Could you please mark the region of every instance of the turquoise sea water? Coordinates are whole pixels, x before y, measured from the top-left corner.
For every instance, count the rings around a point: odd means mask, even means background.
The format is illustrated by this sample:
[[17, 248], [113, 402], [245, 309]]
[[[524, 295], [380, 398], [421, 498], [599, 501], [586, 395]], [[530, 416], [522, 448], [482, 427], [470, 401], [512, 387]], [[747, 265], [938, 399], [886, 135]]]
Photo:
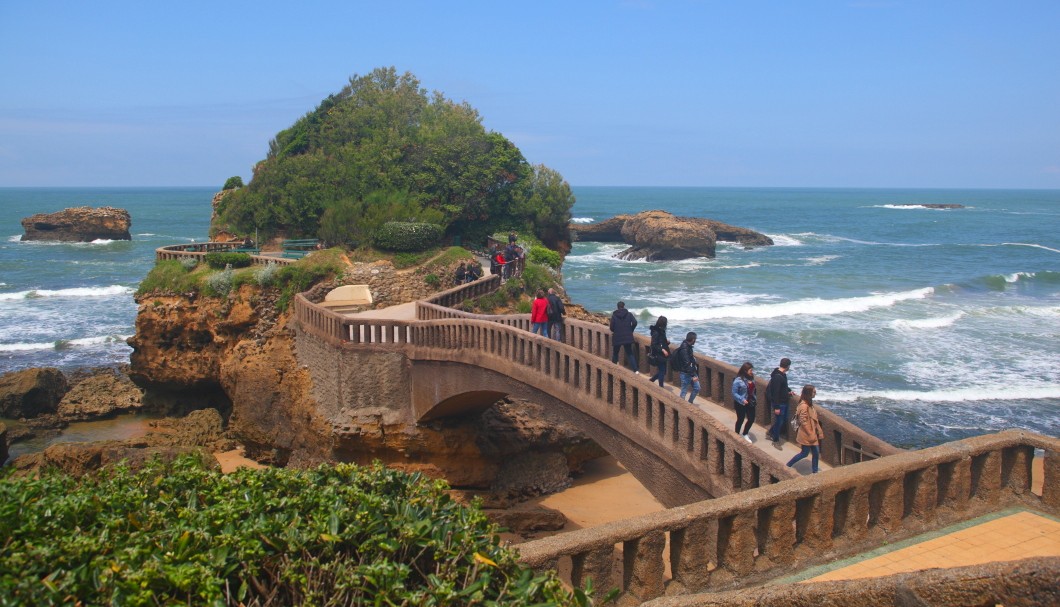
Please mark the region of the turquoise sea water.
[[[671, 319], [671, 340], [692, 329], [699, 334], [698, 350], [734, 364], [750, 359], [762, 373], [768, 373], [782, 356], [793, 358], [792, 384], [815, 383], [822, 402], [857, 424], [901, 446], [922, 446], [1010, 427], [1024, 427], [1054, 436], [1060, 431], [1060, 191], [860, 190], [576, 187], [575, 221], [597, 221], [619, 214], [659, 208], [680, 215], [707, 217], [762, 231], [774, 238], [776, 246], [749, 250], [722, 243], [716, 259], [658, 263], [620, 261], [612, 257], [622, 245], [577, 243], [563, 270], [570, 298], [594, 311], [609, 312], [619, 298], [640, 315], [643, 333], [660, 312]], [[206, 239], [213, 188], [0, 188], [0, 373], [35, 366], [77, 367], [127, 362], [130, 350], [124, 340], [133, 334], [136, 309], [131, 293], [153, 264], [155, 247]], [[83, 244], [22, 243], [20, 218], [82, 205], [122, 207], [131, 212], [133, 241]], [[907, 203], [959, 203], [965, 209], [941, 210], [898, 206]]]

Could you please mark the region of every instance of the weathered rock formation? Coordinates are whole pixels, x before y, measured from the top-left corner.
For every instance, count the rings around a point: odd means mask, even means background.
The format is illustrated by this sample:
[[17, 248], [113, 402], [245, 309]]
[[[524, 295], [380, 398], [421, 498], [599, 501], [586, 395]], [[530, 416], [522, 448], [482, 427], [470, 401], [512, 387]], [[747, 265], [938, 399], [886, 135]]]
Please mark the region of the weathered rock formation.
[[7, 459], [9, 455], [8, 428], [4, 423], [0, 423], [0, 465], [2, 465]]
[[702, 257], [715, 258], [716, 241], [737, 242], [747, 247], [772, 245], [773, 241], [767, 236], [749, 229], [737, 227], [710, 219], [677, 217], [665, 211], [653, 210], [631, 215], [620, 215], [596, 224], [571, 224], [570, 229], [574, 240], [601, 242], [624, 242], [632, 246], [615, 257], [631, 260], [664, 261]]
[[20, 221], [26, 233], [21, 237], [21, 241], [59, 241], [90, 242], [96, 240], [131, 240], [130, 232], [131, 220], [127, 210], [110, 207], [93, 208], [86, 206], [66, 209], [55, 213], [45, 213], [35, 214]]
[[[148, 295], [140, 301], [136, 335], [128, 341], [132, 347], [130, 378], [145, 390], [145, 409], [177, 413], [214, 403], [228, 419], [227, 435], [245, 446], [247, 457], [273, 465], [307, 466], [326, 461], [347, 461], [367, 464], [377, 459], [393, 467], [448, 480], [453, 487], [490, 493], [495, 504], [564, 488], [583, 462], [605, 454], [575, 428], [554, 426], [529, 403], [498, 404], [483, 414], [416, 425], [406, 407], [403, 412], [355, 406], [334, 411], [326, 410], [316, 401], [312, 376], [296, 357], [295, 332], [288, 328], [289, 313], [277, 314], [277, 292], [245, 286], [225, 299]], [[419, 271], [397, 272], [387, 264], [354, 264], [343, 280], [370, 283], [379, 304], [400, 304], [403, 297], [423, 298], [430, 292]], [[359, 390], [372, 391], [363, 401], [387, 401], [378, 376], [389, 373], [402, 353], [380, 352], [368, 354], [349, 370], [344, 389], [356, 395]], [[307, 296], [316, 301], [330, 286], [325, 285], [312, 289]], [[433, 271], [444, 280], [454, 274], [449, 269]]]
[[0, 417], [14, 419], [31, 418], [44, 414], [55, 413], [62, 398], [68, 390], [68, 382], [60, 370], [53, 368], [32, 368], [0, 375]]
[[952, 203], [902, 203], [895, 206], [922, 207], [932, 209], [956, 209], [965, 208], [964, 205]]
[[142, 391], [125, 375], [114, 370], [104, 370], [83, 379], [72, 386], [58, 404], [56, 414], [65, 422], [97, 419], [111, 416], [118, 413], [129, 412], [140, 409], [142, 405]]

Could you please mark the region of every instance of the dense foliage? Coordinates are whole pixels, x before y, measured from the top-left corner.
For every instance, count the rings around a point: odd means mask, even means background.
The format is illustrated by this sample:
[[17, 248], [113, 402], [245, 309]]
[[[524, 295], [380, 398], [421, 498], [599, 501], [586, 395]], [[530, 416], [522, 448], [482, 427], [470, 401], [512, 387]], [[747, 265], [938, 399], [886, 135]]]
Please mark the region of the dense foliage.
[[227, 265], [236, 268], [249, 267], [253, 261], [250, 254], [242, 252], [211, 252], [205, 254], [204, 259], [207, 264], [212, 268], [217, 269], [224, 269]]
[[441, 237], [441, 230], [436, 224], [391, 221], [384, 223], [376, 234], [373, 240], [377, 247], [385, 250], [396, 251], [423, 251], [436, 244]]
[[60, 473], [44, 474], [40, 478], [0, 479], [0, 538], [5, 538], [0, 557], [0, 605], [112, 604], [121, 605], [193, 604], [198, 605], [535, 605], [588, 604], [582, 591], [566, 592], [554, 574], [536, 575], [519, 567], [512, 552], [499, 546], [495, 528], [478, 508], [459, 505], [449, 498], [444, 483], [375, 466], [366, 469], [343, 464], [306, 470], [242, 469], [225, 476], [187, 455], [168, 465], [156, 460], [137, 473], [120, 466], [78, 481]]
[[272, 234], [282, 231], [288, 236], [319, 236], [330, 244], [367, 244], [365, 237], [386, 220], [431, 222], [440, 225], [447, 235], [474, 241], [497, 229], [537, 230], [547, 245], [566, 238], [565, 230], [574, 198], [558, 173], [542, 166], [530, 166], [516, 147], [501, 134], [485, 130], [478, 112], [465, 103], [455, 103], [438, 93], [428, 94], [411, 73], [398, 74], [394, 68], [380, 68], [364, 76], [353, 76], [349, 84], [274, 138], [266, 159], [258, 163], [248, 186], [230, 191], [220, 200], [217, 227], [227, 227], [238, 232]]
[[233, 176], [228, 178], [224, 184], [221, 190], [227, 190], [239, 188], [244, 187], [244, 184], [242, 180], [241, 176]]

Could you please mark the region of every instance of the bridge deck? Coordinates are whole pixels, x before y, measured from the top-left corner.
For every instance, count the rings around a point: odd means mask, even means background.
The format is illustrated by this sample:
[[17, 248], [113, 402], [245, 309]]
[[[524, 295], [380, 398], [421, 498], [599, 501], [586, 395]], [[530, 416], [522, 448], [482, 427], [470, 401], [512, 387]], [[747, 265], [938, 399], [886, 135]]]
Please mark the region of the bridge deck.
[[[754, 425], [749, 433], [752, 439], [752, 445], [765, 454], [782, 464], [786, 464], [792, 457], [800, 452], [800, 446], [787, 440], [780, 444], [772, 443], [765, 437], [765, 429], [758, 425]], [[348, 317], [375, 318], [398, 320], [416, 320], [416, 302], [410, 302], [380, 309], [344, 314]], [[695, 403], [702, 410], [722, 422], [726, 427], [734, 428], [736, 420], [735, 412], [701, 396]], [[793, 469], [804, 475], [811, 474], [811, 461], [809, 456], [796, 463]], [[824, 471], [832, 468], [822, 459], [819, 464], [819, 470]], [[679, 387], [668, 385], [668, 389], [675, 394], [679, 393]], [[642, 381], [647, 383], [647, 377], [642, 374]]]

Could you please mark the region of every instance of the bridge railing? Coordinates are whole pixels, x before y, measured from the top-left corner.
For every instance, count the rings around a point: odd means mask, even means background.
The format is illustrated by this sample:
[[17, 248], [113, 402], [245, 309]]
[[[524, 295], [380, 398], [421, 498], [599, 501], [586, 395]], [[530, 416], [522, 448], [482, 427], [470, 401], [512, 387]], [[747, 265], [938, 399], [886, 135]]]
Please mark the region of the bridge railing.
[[564, 343], [533, 334], [514, 326], [506, 326], [491, 319], [461, 319], [418, 321], [411, 328], [411, 341], [416, 347], [409, 357], [423, 356], [421, 349], [445, 351], [438, 359], [459, 361], [493, 370], [496, 357], [513, 363], [524, 375], [518, 379], [575, 406], [586, 401], [596, 404], [581, 411], [614, 427], [620, 427], [626, 436], [637, 440], [639, 445], [650, 449], [689, 479], [714, 495], [721, 495], [796, 477], [797, 473], [748, 443], [712, 416], [657, 385], [643, 383], [614, 363]]
[[[661, 596], [666, 589], [664, 550], [680, 593], [725, 590], [760, 584], [770, 579], [860, 553], [875, 547], [1014, 506], [1027, 506], [1054, 515], [1060, 514], [1060, 440], [1025, 431], [1011, 430], [879, 459], [660, 512], [519, 544], [522, 563], [536, 569], [570, 570], [570, 582], [580, 586], [591, 576], [596, 588], [619, 588], [624, 595], [619, 604], [633, 605]], [[1044, 451], [1044, 474], [1042, 494], [1032, 493], [1032, 462], [1036, 449]]]
[[[228, 252], [242, 246], [242, 242], [204, 242], [202, 243], [194, 243], [162, 246], [156, 249], [156, 261], [189, 258], [195, 258], [201, 260], [207, 253], [216, 252]], [[251, 255], [252, 265], [265, 265], [271, 263], [286, 265], [293, 263], [298, 260], [266, 255]]]
[[[822, 444], [821, 459], [833, 467], [859, 462], [903, 451], [874, 436], [822, 406], [817, 411], [826, 440]], [[730, 389], [738, 371], [736, 366], [696, 353], [700, 370], [701, 396], [729, 409], [735, 409]], [[610, 360], [612, 343], [609, 327], [596, 323], [571, 319], [566, 321], [565, 343], [601, 358]], [[483, 315], [456, 310], [429, 300], [417, 304], [417, 318], [424, 320], [433, 319], [466, 319], [487, 320], [529, 330], [531, 325], [528, 314], [504, 315]], [[756, 377], [758, 400], [756, 423], [762, 433], [772, 424], [773, 414], [764, 397], [767, 380]], [[646, 359], [650, 348], [650, 338], [635, 334], [638, 368], [643, 375], [651, 372]], [[673, 369], [668, 369], [668, 378], [671, 383], [679, 381]], [[789, 409], [789, 416], [794, 410], [795, 398]]]

